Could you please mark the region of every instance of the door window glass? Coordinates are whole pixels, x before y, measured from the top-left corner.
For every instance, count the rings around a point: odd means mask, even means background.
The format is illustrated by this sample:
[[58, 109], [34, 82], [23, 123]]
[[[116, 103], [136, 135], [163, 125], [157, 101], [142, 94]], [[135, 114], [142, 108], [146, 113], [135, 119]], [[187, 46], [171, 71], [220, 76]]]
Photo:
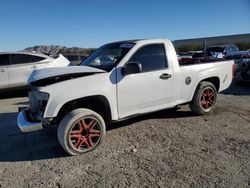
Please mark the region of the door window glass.
[[30, 55], [22, 54], [11, 54], [11, 64], [20, 64], [31, 63], [31, 57]]
[[37, 62], [41, 61], [45, 59], [44, 57], [36, 56], [30, 56], [31, 58], [31, 62]]
[[9, 55], [7, 54], [3, 54], [5, 55], [0, 55], [0, 66], [7, 65], [9, 64]]
[[167, 64], [166, 58], [165, 49], [163, 44], [151, 44], [153, 45], [148, 45], [143, 47], [136, 52], [130, 60], [129, 62], [137, 62], [141, 63], [142, 67], [142, 72], [146, 72], [158, 70], [166, 69], [168, 65]]

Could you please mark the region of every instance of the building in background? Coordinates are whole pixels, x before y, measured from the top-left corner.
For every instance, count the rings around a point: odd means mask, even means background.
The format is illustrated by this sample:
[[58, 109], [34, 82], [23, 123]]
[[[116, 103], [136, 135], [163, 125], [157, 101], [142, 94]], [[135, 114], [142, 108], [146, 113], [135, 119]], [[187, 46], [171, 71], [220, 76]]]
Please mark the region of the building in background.
[[219, 45], [234, 44], [238, 46], [240, 50], [246, 50], [250, 48], [250, 34], [240, 34], [238, 35], [219, 36], [213, 37], [195, 38], [191, 39], [187, 39], [177, 40], [173, 41], [174, 44], [177, 50], [178, 51], [182, 51], [203, 50], [203, 45], [205, 40], [207, 46]]

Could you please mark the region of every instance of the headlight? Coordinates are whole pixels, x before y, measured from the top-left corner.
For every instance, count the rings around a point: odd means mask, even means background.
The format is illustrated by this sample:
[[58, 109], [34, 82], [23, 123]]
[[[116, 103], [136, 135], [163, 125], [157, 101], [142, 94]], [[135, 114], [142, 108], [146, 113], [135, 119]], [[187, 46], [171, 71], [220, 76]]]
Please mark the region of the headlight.
[[33, 113], [37, 113], [39, 111], [44, 112], [47, 104], [47, 102], [49, 99], [49, 94], [44, 92], [36, 91], [31, 91], [30, 93], [29, 91], [29, 96], [30, 108]]

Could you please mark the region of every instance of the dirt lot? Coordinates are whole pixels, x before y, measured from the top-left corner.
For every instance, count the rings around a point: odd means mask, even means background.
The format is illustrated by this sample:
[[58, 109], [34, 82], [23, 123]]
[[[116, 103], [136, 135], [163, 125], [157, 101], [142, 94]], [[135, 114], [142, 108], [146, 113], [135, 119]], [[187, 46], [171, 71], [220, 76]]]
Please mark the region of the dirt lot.
[[224, 94], [220, 94], [216, 109], [210, 116], [196, 116], [189, 111], [188, 107], [184, 106], [176, 112], [166, 110], [137, 118], [124, 122], [109, 126], [105, 142], [99, 149], [81, 156], [73, 157], [68, 157], [58, 144], [55, 133], [46, 131], [27, 134], [22, 134], [18, 129], [16, 123], [17, 107], [27, 105], [27, 97], [18, 97], [0, 100], [0, 187], [121, 187], [250, 187], [250, 88], [233, 87]]

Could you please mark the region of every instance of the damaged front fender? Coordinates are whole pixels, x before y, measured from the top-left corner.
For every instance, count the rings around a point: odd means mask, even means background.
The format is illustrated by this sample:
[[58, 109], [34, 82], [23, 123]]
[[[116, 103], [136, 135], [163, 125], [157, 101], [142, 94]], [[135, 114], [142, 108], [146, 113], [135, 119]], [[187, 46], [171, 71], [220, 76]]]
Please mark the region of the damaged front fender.
[[85, 66], [68, 66], [66, 67], [56, 67], [40, 69], [37, 69], [33, 71], [29, 79], [28, 80], [28, 84], [32, 86], [44, 86], [48, 85], [67, 80], [84, 76], [92, 75], [98, 73], [103, 73], [107, 71], [91, 67]]

